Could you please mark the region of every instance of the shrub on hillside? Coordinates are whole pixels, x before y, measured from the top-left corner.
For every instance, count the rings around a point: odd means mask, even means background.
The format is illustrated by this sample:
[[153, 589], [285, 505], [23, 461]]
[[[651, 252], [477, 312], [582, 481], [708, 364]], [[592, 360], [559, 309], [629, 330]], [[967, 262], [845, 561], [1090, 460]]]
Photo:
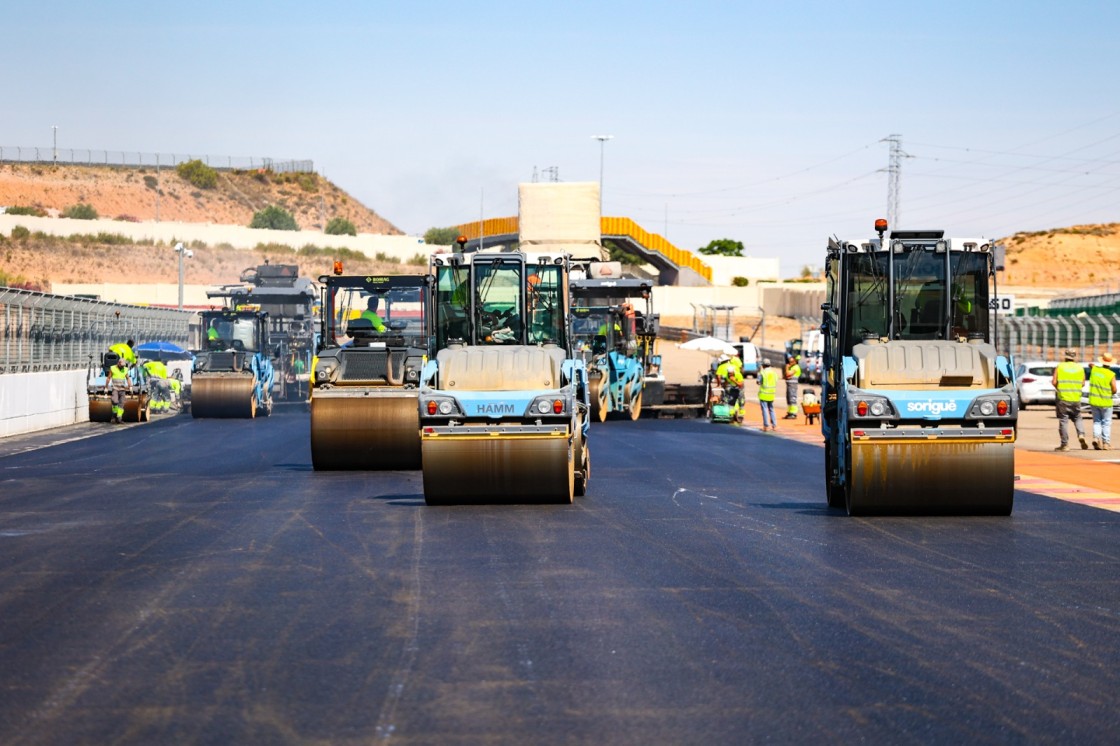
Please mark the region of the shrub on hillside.
[[342, 217], [334, 217], [326, 225], [324, 232], [329, 235], [344, 235], [357, 236], [357, 231], [355, 225], [347, 219]]
[[155, 176], [149, 175], [145, 175], [143, 178], [146, 187], [150, 189], [157, 189], [158, 185], [158, 180]]
[[13, 227], [10, 235], [13, 240], [23, 241], [29, 238], [31, 234], [28, 228], [18, 225]]
[[249, 228], [299, 231], [299, 227], [291, 213], [281, 207], [275, 205], [271, 205], [255, 213], [250, 224]]
[[749, 278], [738, 276], [732, 278], [732, 285], [738, 287], [745, 287], [749, 286], [750, 282]]
[[65, 218], [87, 220], [93, 220], [99, 217], [98, 213], [93, 206], [85, 203], [79, 203], [66, 209], [61, 216]]
[[432, 227], [425, 232], [423, 239], [426, 244], [438, 246], [449, 246], [455, 243], [459, 235], [459, 230], [455, 227], [448, 227], [442, 228]]
[[197, 159], [178, 164], [176, 170], [179, 176], [194, 186], [201, 189], [214, 189], [217, 185], [217, 171], [203, 163], [201, 160]]
[[5, 209], [5, 214], [12, 215], [18, 215], [40, 217], [46, 217], [47, 213], [42, 208], [31, 206], [12, 206]]

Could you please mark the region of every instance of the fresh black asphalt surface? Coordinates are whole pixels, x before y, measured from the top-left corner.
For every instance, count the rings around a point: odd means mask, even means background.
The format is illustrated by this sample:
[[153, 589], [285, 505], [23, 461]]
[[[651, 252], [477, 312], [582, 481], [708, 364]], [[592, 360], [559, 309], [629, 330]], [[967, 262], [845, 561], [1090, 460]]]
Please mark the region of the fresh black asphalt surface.
[[[259, 420], [193, 420], [187, 415], [135, 426], [77, 426], [51, 435], [7, 440], [0, 451], [0, 744], [399, 744], [1085, 743], [1116, 743], [1120, 717], [1120, 515], [1017, 491], [1011, 518], [850, 518], [824, 506], [821, 448], [693, 419], [594, 424], [590, 492], [570, 506], [427, 507], [418, 472], [313, 472], [306, 411], [296, 407]], [[94, 430], [107, 434], [24, 451]]]

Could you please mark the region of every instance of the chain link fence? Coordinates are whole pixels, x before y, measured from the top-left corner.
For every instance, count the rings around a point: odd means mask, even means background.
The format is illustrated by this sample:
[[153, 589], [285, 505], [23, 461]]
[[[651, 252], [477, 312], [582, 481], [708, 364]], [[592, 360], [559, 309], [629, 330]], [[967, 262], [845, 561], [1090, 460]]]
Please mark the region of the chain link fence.
[[87, 149], [68, 149], [48, 147], [0, 146], [0, 163], [49, 164], [105, 166], [128, 168], [150, 167], [155, 168], [172, 168], [181, 163], [198, 160], [215, 169], [222, 170], [251, 170], [266, 169], [278, 173], [315, 173], [313, 160], [282, 160], [260, 157], [243, 157], [188, 154], [167, 154]]
[[84, 369], [112, 344], [132, 339], [138, 344], [150, 341], [167, 341], [186, 347], [193, 312], [118, 304], [71, 296], [58, 296], [28, 290], [0, 287], [0, 374]]

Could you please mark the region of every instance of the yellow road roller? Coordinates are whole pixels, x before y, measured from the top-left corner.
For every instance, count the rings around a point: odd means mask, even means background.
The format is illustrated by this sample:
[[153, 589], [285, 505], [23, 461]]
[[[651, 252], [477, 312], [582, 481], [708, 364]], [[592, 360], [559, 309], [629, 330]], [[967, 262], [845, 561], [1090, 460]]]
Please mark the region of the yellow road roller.
[[202, 312], [201, 319], [205, 348], [196, 354], [191, 377], [191, 413], [194, 418], [251, 418], [270, 415], [272, 410], [273, 368], [270, 355], [268, 314], [252, 309], [223, 309]]
[[436, 356], [424, 367], [419, 394], [424, 496], [429, 505], [468, 503], [571, 503], [574, 495], [585, 495], [590, 474], [590, 455], [587, 445], [589, 398], [586, 367], [581, 357], [572, 354], [568, 289], [569, 257], [565, 254], [531, 254], [520, 252], [479, 252], [432, 256], [432, 271], [436, 284]]
[[988, 303], [996, 298], [993, 244], [983, 239], [945, 237], [943, 230], [887, 232], [886, 220], [876, 221], [877, 239], [847, 241], [830, 239], [826, 259], [827, 293], [822, 328], [825, 333], [821, 412], [828, 506], [856, 514], [969, 514], [1008, 515], [1012, 512], [1018, 401], [1011, 360], [996, 349], [998, 316]]
[[431, 321], [432, 278], [428, 275], [332, 276], [319, 277], [322, 295], [320, 344], [312, 368], [310, 444], [315, 470], [348, 469], [420, 469], [421, 463], [418, 411], [418, 388], [420, 373], [432, 350]]

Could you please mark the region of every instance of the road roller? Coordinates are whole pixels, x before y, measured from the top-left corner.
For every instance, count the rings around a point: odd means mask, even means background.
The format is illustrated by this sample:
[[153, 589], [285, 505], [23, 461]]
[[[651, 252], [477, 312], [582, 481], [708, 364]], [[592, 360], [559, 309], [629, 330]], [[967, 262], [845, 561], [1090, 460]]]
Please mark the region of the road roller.
[[[87, 388], [89, 417], [91, 422], [103, 422], [108, 423], [113, 421], [112, 401], [112, 392], [109, 382], [108, 370], [119, 361], [116, 352], [110, 351], [102, 354], [100, 362], [95, 364], [92, 357], [87, 372]], [[133, 366], [129, 369], [128, 382], [124, 396], [122, 422], [147, 422], [150, 418], [150, 394], [143, 366]]]
[[829, 240], [825, 263], [827, 292], [821, 328], [824, 336], [821, 425], [825, 443], [827, 505], [854, 515], [897, 514], [951, 514], [1008, 515], [1012, 512], [1018, 403], [1011, 360], [997, 350], [998, 328], [993, 243], [982, 239], [945, 237], [942, 230], [889, 231], [886, 220], [875, 221], [876, 237], [861, 241]]
[[419, 395], [424, 497], [429, 505], [493, 503], [571, 503], [575, 495], [585, 495], [590, 475], [590, 454], [587, 443], [590, 406], [585, 362], [573, 352], [570, 329], [569, 286], [570, 259], [567, 254], [529, 254], [517, 250], [433, 255], [432, 274], [435, 279], [435, 332], [437, 353], [422, 370]]
[[418, 410], [418, 388], [420, 373], [432, 350], [431, 322], [432, 278], [427, 275], [355, 276], [335, 275], [319, 277], [322, 295], [320, 345], [313, 364], [310, 406], [311, 416], [310, 436], [313, 467], [317, 470], [346, 469], [420, 469], [421, 463]]
[[621, 264], [616, 262], [590, 262], [588, 272], [593, 275], [598, 264], [618, 265], [611, 278], [590, 277], [571, 280], [573, 331], [576, 346], [585, 362], [590, 389], [591, 420], [603, 422], [612, 414], [624, 419], [637, 420], [641, 416], [643, 397], [647, 387], [652, 390], [659, 384], [662, 399], [664, 390], [664, 377], [660, 372], [660, 355], [655, 354], [655, 344], [659, 326], [659, 315], [652, 312], [652, 283], [648, 280], [620, 278]]
[[201, 312], [201, 321], [205, 348], [196, 354], [191, 375], [191, 413], [194, 418], [252, 418], [271, 414], [274, 370], [271, 361], [268, 314], [252, 308], [212, 310]]

